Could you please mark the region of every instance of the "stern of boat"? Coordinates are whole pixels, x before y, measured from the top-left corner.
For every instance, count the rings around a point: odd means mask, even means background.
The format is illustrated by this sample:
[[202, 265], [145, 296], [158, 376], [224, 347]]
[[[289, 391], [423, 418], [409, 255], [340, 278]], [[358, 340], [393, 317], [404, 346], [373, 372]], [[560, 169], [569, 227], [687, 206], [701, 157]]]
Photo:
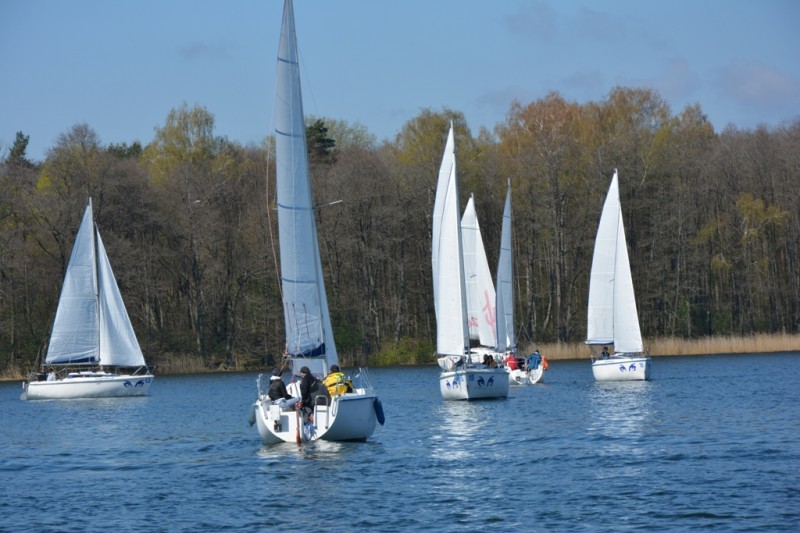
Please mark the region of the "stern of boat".
[[465, 368], [441, 373], [439, 381], [442, 398], [446, 400], [465, 400], [507, 398], [509, 389], [509, 379], [505, 368]]
[[641, 381], [650, 379], [651, 367], [651, 357], [623, 357], [615, 355], [608, 359], [597, 359], [592, 364], [592, 369], [594, 377], [596, 381]]

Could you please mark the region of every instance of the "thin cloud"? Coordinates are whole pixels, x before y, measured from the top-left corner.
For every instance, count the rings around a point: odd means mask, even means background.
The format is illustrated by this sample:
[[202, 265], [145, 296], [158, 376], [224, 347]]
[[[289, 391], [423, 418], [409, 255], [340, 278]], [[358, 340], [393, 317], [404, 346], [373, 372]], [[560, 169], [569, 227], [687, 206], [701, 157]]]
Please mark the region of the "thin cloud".
[[782, 107], [797, 103], [800, 99], [800, 82], [763, 63], [754, 61], [752, 62], [738, 62], [720, 70], [716, 80], [717, 88], [724, 94], [730, 97], [743, 106], [752, 106], [762, 109]]
[[195, 42], [179, 47], [178, 52], [180, 58], [186, 61], [190, 61], [201, 60], [207, 58], [211, 58], [215, 59], [220, 58], [227, 58], [229, 54], [226, 46], [220, 45], [212, 45], [202, 42]]
[[518, 85], [513, 85], [500, 90], [491, 91], [487, 91], [476, 97], [474, 101], [479, 108], [487, 110], [497, 114], [497, 116], [504, 116], [508, 111], [512, 102], [516, 100], [520, 102], [524, 105], [532, 100], [533, 96], [530, 91]]
[[645, 80], [639, 84], [655, 88], [667, 101], [678, 102], [689, 100], [700, 90], [702, 83], [699, 77], [690, 67], [687, 61], [682, 58], [675, 58], [665, 62], [659, 74], [651, 79]]
[[557, 31], [557, 26], [556, 13], [550, 6], [540, 2], [535, 2], [520, 7], [515, 13], [503, 17], [503, 24], [510, 33], [527, 37], [531, 36], [535, 39], [540, 39], [546, 41], [551, 41], [555, 38]]

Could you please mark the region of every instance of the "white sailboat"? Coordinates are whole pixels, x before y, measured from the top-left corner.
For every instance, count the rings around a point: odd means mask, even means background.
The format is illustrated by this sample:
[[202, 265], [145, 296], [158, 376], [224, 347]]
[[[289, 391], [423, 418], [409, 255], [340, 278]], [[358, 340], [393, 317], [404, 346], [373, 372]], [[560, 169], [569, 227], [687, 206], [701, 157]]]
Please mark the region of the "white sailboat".
[[434, 298], [437, 326], [437, 346], [438, 362], [442, 371], [439, 379], [441, 396], [447, 400], [467, 400], [487, 398], [505, 398], [508, 394], [509, 383], [505, 370], [501, 367], [493, 367], [472, 361], [470, 357], [470, 350], [464, 258], [462, 251], [462, 242], [453, 128], [451, 123], [438, 178], [432, 224], [432, 263]]
[[[316, 377], [323, 378], [338, 361], [324, 285], [309, 172], [296, 37], [292, 0], [285, 0], [277, 64], [276, 97], [276, 169], [281, 278], [283, 295], [286, 336], [284, 365], [292, 369], [292, 381], [288, 387], [290, 393], [299, 397], [299, 385], [296, 379], [301, 367], [308, 367]], [[355, 390], [323, 401], [318, 399], [311, 417], [304, 421], [299, 410], [282, 408], [271, 400], [261, 385], [263, 376], [259, 376], [257, 397], [250, 411], [251, 423], [256, 423], [264, 444], [321, 440], [338, 441], [364, 441], [374, 432], [376, 421], [383, 423], [383, 410], [363, 368], [354, 380]]]
[[47, 352], [41, 372], [32, 374], [23, 384], [22, 400], [92, 398], [107, 397], [138, 396], [147, 395], [154, 378], [147, 366], [123, 302], [102, 241], [93, 220], [92, 204], [90, 199], [73, 246], [58, 305]]
[[510, 381], [511, 385], [530, 385], [542, 381], [547, 362], [537, 352], [524, 359], [517, 357], [517, 341], [515, 332], [514, 311], [512, 231], [511, 188], [509, 179], [502, 223], [500, 253], [498, 262], [496, 309], [497, 314], [496, 327], [496, 351], [501, 354], [502, 360]]
[[[592, 351], [592, 370], [596, 381], [645, 380], [650, 378], [651, 358], [644, 352], [638, 317], [619, 197], [618, 174], [615, 170], [602, 212], [595, 243], [590, 282], [587, 317], [587, 343]], [[610, 354], [606, 348], [613, 345], [614, 353]], [[596, 351], [602, 345], [603, 351], [598, 355]]]

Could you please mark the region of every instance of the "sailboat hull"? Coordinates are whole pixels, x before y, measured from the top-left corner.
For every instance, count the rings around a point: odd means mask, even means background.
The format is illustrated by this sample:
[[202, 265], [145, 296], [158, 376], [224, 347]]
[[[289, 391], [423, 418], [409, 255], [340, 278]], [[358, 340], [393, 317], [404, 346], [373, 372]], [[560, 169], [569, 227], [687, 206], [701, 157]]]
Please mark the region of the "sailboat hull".
[[78, 375], [55, 381], [33, 381], [23, 383], [22, 400], [76, 399], [81, 398], [100, 398], [138, 396], [144, 396], [148, 394], [154, 379], [153, 375], [126, 375], [93, 373], [89, 375]]
[[257, 399], [253, 405], [253, 413], [258, 430], [264, 444], [278, 444], [282, 442], [300, 443], [318, 440], [337, 441], [364, 441], [371, 436], [375, 429], [378, 411], [376, 395], [362, 392], [355, 392], [332, 398], [330, 405], [317, 405], [314, 410], [313, 424], [306, 420], [295, 410], [283, 410], [265, 395]]
[[613, 356], [609, 359], [603, 359], [595, 360], [592, 365], [593, 374], [596, 381], [640, 381], [649, 379], [651, 371], [651, 357], [627, 357]]
[[508, 374], [510, 385], [531, 385], [542, 382], [544, 371], [543, 366], [539, 365], [536, 369], [529, 370], [527, 371], [519, 369], [511, 369], [506, 367]]
[[509, 381], [505, 368], [460, 368], [455, 370], [442, 372], [439, 379], [441, 396], [445, 400], [469, 400], [484, 399], [507, 398], [509, 390]]

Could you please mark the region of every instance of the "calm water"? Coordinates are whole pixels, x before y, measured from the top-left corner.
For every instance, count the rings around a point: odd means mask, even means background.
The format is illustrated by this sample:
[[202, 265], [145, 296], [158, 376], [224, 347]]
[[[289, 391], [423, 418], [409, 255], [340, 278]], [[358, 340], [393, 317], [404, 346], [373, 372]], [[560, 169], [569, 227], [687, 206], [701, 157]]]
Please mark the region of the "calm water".
[[315, 443], [299, 448], [292, 443], [264, 449], [255, 429], [247, 426], [247, 411], [255, 392], [255, 373], [156, 378], [151, 397], [103, 400], [20, 402], [18, 383], [0, 384], [0, 531], [470, 531], [483, 530], [568, 531], [683, 530], [689, 529], [799, 531], [800, 522], [800, 353], [768, 355], [656, 358], [650, 383], [594, 383], [588, 362], [551, 362], [544, 385], [512, 389], [508, 400], [467, 403], [440, 400], [436, 367], [371, 370], [382, 399], [388, 422], [366, 443]]

